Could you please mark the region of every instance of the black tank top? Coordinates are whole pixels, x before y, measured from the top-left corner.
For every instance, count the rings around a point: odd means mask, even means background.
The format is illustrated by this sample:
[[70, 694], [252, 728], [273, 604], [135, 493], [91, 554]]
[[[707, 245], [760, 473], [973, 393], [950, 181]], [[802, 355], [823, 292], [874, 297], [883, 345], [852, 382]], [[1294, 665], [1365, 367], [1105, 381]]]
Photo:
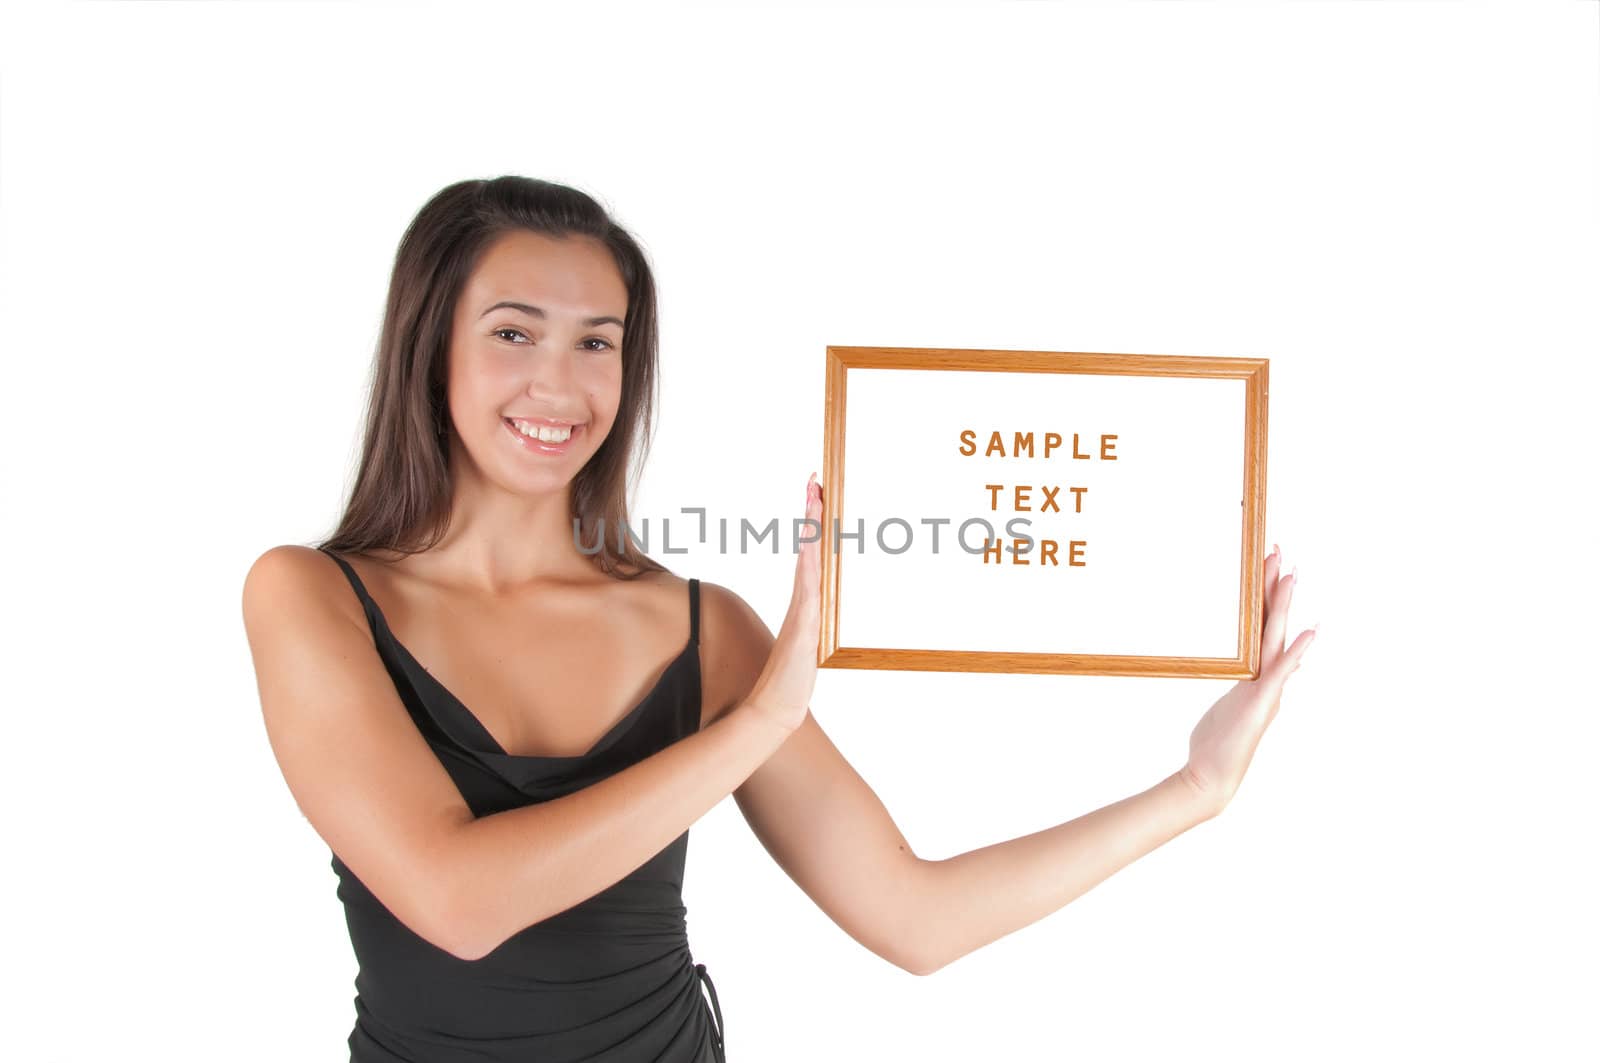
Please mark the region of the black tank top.
[[[351, 1063], [510, 1063], [724, 1063], [721, 1010], [709, 976], [690, 954], [682, 892], [688, 830], [624, 878], [590, 898], [522, 930], [477, 961], [462, 960], [413, 933], [333, 854], [332, 865], [357, 961], [355, 1023], [348, 1040]], [[517, 756], [506, 753], [473, 713], [416, 661], [390, 630], [383, 615], [348, 561], [324, 549], [342, 567], [364, 608], [377, 649], [408, 711], [476, 817], [565, 796], [658, 752], [699, 728], [701, 681], [698, 645], [699, 580], [689, 579], [689, 642], [642, 701], [582, 756]]]

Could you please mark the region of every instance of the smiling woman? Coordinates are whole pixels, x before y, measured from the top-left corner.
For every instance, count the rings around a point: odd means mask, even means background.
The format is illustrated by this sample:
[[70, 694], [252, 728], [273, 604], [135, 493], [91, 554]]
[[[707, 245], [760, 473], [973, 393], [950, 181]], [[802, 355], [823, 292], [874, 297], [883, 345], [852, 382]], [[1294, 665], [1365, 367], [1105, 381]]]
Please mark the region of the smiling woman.
[[[299, 808], [329, 848], [358, 965], [351, 1063], [539, 1061], [543, 1063], [719, 1063], [725, 1058], [721, 1008], [705, 966], [690, 953], [682, 891], [689, 826], [730, 794], [766, 851], [830, 918], [863, 946], [910, 974], [926, 974], [1059, 908], [1141, 855], [1221, 810], [1238, 785], [1312, 632], [1283, 645], [1292, 576], [1279, 579], [1277, 552], [1265, 563], [1260, 677], [1239, 683], [1199, 720], [1186, 765], [1147, 790], [1066, 823], [936, 861], [918, 858], [873, 791], [833, 745], [809, 711], [819, 654], [821, 543], [801, 538], [789, 607], [776, 638], [739, 594], [677, 575], [603, 529], [627, 526], [627, 472], [647, 448], [656, 375], [655, 287], [635, 241], [587, 194], [550, 182], [504, 177], [450, 185], [426, 204], [401, 240], [390, 285], [357, 479], [334, 534], [316, 547], [278, 545], [258, 557], [244, 581], [243, 610], [270, 745]], [[824, 528], [822, 486], [811, 478], [802, 516]]]
[[[270, 741], [297, 804], [329, 846], [358, 966], [351, 1060], [720, 1061], [722, 1013], [706, 969], [690, 953], [681, 892], [689, 825], [746, 779], [797, 727], [815, 664], [752, 694], [771, 636], [736, 595], [708, 585], [706, 627], [723, 654], [702, 643], [701, 590], [620, 540], [590, 532], [627, 523], [626, 472], [648, 447], [657, 356], [654, 279], [635, 241], [585, 193], [546, 181], [508, 177], [456, 183], [435, 195], [406, 230], [394, 264], [358, 474], [337, 530], [315, 549], [284, 545], [261, 555], [245, 581], [244, 611]], [[816, 627], [799, 624], [784, 640], [789, 656], [812, 657]], [[801, 558], [797, 583], [813, 595], [819, 566], [813, 550]], [[702, 685], [701, 654], [721, 664]]]
[[[580, 472], [605, 443], [623, 403], [632, 401], [639, 408], [622, 410], [624, 421], [639, 418], [649, 397], [641, 391], [629, 395], [623, 385], [625, 311], [631, 300], [611, 250], [599, 240], [521, 230], [503, 234], [488, 246], [464, 289], [454, 315], [447, 380], [450, 414], [465, 455], [473, 460], [453, 471], [467, 475], [511, 442], [520, 461], [506, 470], [510, 489], [556, 491]], [[479, 453], [476, 429], [491, 409], [502, 426], [488, 433], [498, 446]], [[538, 290], [549, 307], [505, 296], [527, 290]], [[655, 352], [632, 350], [633, 364], [646, 363], [653, 381]], [[609, 309], [601, 314], [569, 312], [594, 304]], [[627, 559], [642, 568], [640, 556]]]

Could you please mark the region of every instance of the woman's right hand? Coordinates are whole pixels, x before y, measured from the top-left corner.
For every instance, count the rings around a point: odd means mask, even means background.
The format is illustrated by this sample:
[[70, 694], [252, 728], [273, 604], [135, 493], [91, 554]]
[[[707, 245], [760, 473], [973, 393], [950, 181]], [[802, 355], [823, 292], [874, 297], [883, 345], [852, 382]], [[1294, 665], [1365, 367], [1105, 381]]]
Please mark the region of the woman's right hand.
[[813, 524], [804, 526], [808, 534], [816, 530], [816, 540], [802, 543], [799, 550], [791, 603], [763, 669], [745, 702], [791, 732], [805, 720], [816, 677], [820, 632], [820, 557], [826, 530], [822, 520], [822, 491], [814, 472], [808, 482], [805, 515]]

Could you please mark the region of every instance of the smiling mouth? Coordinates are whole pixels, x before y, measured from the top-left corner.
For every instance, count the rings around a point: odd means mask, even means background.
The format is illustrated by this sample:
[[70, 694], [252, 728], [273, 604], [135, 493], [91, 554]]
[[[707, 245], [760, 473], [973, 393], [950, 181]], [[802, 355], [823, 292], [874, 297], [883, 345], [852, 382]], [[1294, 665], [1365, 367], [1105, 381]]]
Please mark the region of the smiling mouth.
[[525, 422], [518, 422], [509, 418], [503, 418], [507, 427], [527, 442], [547, 447], [562, 447], [583, 430], [584, 426], [579, 424], [558, 428], [544, 425], [529, 425]]

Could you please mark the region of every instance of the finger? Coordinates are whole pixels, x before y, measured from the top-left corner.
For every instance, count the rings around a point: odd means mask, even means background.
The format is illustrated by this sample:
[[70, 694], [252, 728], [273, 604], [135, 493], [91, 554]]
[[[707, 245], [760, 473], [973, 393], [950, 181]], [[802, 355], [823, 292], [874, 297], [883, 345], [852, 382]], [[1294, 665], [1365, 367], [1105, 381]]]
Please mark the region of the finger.
[[820, 488], [814, 472], [808, 482], [805, 513], [808, 520], [817, 522], [816, 526], [807, 525], [808, 535], [816, 536], [806, 543], [806, 548], [814, 555], [817, 551], [820, 540]]
[[1292, 674], [1297, 671], [1305, 655], [1315, 638], [1316, 632], [1316, 626], [1312, 628], [1303, 630], [1296, 638], [1285, 655], [1287, 674]]
[[1289, 603], [1294, 582], [1292, 574], [1276, 580], [1270, 589], [1268, 596], [1269, 601], [1263, 633], [1262, 650], [1268, 661], [1274, 661], [1283, 655]]
[[[796, 566], [794, 580], [794, 596], [798, 597], [803, 583], [803, 574], [807, 551], [810, 545], [804, 541], [804, 536], [809, 535], [809, 526], [801, 523], [799, 534], [802, 538], [796, 552]], [[804, 516], [809, 516], [811, 499], [811, 480], [807, 480], [804, 512]]]
[[817, 565], [816, 557], [820, 535], [820, 487], [813, 472], [806, 485], [806, 501], [804, 515], [807, 520], [817, 522], [816, 524], [802, 523], [801, 527], [804, 538], [799, 547], [795, 577], [795, 597], [802, 597], [810, 593], [811, 584], [816, 582], [812, 574]]
[[1299, 633], [1294, 641], [1288, 648], [1271, 666], [1270, 681], [1281, 686], [1299, 667], [1306, 652], [1314, 640], [1317, 630], [1315, 626]]
[[809, 546], [809, 554], [807, 560], [807, 573], [808, 587], [814, 594], [820, 582], [821, 554], [827, 541], [822, 492], [822, 486], [813, 473], [808, 502], [807, 517], [816, 522], [814, 532], [816, 539]]
[[1277, 654], [1282, 655], [1284, 651], [1288, 617], [1291, 601], [1297, 582], [1297, 566], [1292, 568], [1290, 574], [1279, 581], [1279, 603], [1276, 608], [1278, 624], [1275, 646]]
[[1272, 588], [1275, 586], [1281, 564], [1281, 553], [1278, 545], [1274, 544], [1273, 550], [1268, 554], [1263, 563], [1263, 578], [1261, 598], [1259, 607], [1264, 632]]

